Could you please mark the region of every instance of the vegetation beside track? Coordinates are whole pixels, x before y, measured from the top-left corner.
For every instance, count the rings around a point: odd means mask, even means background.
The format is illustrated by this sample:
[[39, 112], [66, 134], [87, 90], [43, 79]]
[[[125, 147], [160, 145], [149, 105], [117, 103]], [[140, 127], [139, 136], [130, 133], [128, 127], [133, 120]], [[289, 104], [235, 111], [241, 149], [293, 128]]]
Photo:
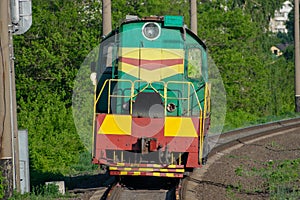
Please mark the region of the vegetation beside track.
[[[300, 187], [299, 183], [300, 175], [300, 159], [296, 159], [292, 160], [271, 160], [265, 163], [263, 163], [264, 167], [258, 168], [252, 168], [251, 170], [247, 170], [245, 166], [240, 166], [235, 169], [236, 176], [243, 176], [246, 178], [253, 177], [257, 176], [263, 178], [264, 183], [259, 185], [263, 185], [263, 188], [257, 187], [254, 191], [247, 190], [248, 193], [266, 193], [270, 195], [270, 199], [295, 199], [299, 198], [300, 194]], [[234, 194], [232, 190], [233, 188], [229, 186], [227, 189], [227, 192], [229, 196]], [[244, 189], [242, 184], [240, 184], [234, 189], [240, 191]]]
[[4, 188], [5, 190], [4, 177], [2, 175], [2, 171], [0, 171], [0, 198], [1, 200], [4, 196]]

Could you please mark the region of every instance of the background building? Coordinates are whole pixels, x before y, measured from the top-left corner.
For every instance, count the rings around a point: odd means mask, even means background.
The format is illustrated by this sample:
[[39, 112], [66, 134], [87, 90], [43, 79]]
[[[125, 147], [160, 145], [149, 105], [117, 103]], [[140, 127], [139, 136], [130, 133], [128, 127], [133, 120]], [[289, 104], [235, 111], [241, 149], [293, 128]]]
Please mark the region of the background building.
[[291, 11], [293, 6], [291, 2], [289, 1], [285, 1], [282, 6], [282, 7], [278, 12], [276, 9], [274, 16], [274, 18], [271, 18], [270, 23], [270, 31], [274, 33], [283, 32], [281, 33], [286, 33], [289, 31], [286, 29], [286, 25], [285, 24], [287, 20], [288, 22], [288, 15], [290, 11]]

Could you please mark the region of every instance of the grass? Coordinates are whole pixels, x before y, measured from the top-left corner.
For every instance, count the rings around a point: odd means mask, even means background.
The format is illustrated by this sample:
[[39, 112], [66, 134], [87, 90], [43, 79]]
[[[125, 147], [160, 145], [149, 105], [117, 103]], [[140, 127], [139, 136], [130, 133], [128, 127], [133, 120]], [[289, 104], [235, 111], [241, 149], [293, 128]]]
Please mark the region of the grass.
[[47, 185], [43, 185], [37, 186], [33, 188], [31, 193], [20, 194], [20, 193], [15, 192], [13, 196], [14, 197], [9, 198], [9, 200], [42, 200], [55, 199], [59, 199], [70, 198], [71, 196], [71, 195], [67, 193], [64, 195], [61, 194], [58, 189], [58, 186], [54, 184], [51, 184]]
[[[294, 159], [296, 160], [275, 161], [271, 161], [264, 163], [264, 167], [259, 169], [255, 168], [248, 172], [242, 166], [238, 166], [235, 170], [236, 176], [246, 176], [246, 178], [252, 176], [259, 176], [263, 178], [265, 183], [265, 190], [269, 193], [270, 199], [279, 200], [283, 200], [287, 199], [291, 200], [295, 199], [295, 200], [299, 199], [300, 195], [300, 159]], [[229, 194], [232, 193], [228, 189]]]
[[270, 162], [269, 161], [267, 169], [261, 170], [262, 176], [267, 179], [268, 185], [268, 189], [271, 196], [271, 199], [294, 199], [294, 197], [298, 197], [299, 199], [300, 193], [300, 159], [295, 159], [297, 160], [276, 161]]
[[4, 177], [2, 175], [2, 170], [0, 170], [0, 198], [1, 200], [4, 196], [5, 190], [4, 192], [5, 188], [4, 181]]

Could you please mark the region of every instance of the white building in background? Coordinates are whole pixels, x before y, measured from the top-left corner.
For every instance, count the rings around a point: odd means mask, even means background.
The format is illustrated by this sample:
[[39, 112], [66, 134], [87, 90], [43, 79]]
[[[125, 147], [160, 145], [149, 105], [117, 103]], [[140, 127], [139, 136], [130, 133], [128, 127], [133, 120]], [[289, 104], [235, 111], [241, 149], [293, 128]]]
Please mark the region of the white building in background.
[[274, 18], [271, 18], [270, 23], [270, 31], [274, 33], [282, 32], [283, 33], [287, 33], [288, 31], [285, 24], [288, 20], [288, 15], [291, 10], [292, 10], [293, 6], [291, 2], [289, 1], [285, 1], [282, 6], [280, 10], [279, 11], [277, 10], [275, 11]]

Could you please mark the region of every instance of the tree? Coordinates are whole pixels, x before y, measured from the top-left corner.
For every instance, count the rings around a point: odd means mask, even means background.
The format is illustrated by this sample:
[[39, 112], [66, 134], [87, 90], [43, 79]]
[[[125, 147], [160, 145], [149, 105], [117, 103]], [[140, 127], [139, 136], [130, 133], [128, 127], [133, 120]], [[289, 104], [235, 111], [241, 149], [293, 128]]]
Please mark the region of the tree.
[[229, 7], [231, 4], [231, 10], [232, 10], [236, 8], [241, 8], [246, 14], [250, 14], [253, 21], [257, 22], [261, 31], [264, 31], [268, 29], [270, 18], [274, 16], [274, 12], [275, 10], [280, 8], [282, 4], [285, 0], [267, 0], [269, 1], [261, 0], [230, 0], [226, 2]]
[[78, 70], [86, 55], [99, 43], [100, 39], [101, 18], [100, 13], [101, 3], [95, 0], [74, 1], [53, 0], [49, 1], [37, 0], [33, 6], [33, 24], [30, 30], [24, 35], [15, 36], [14, 41], [14, 45], [16, 61], [16, 81], [18, 112], [18, 118], [19, 128], [23, 128], [28, 129], [29, 135], [29, 146], [32, 172], [63, 174], [69, 173], [74, 163], [78, 162], [80, 153], [85, 150], [75, 128], [71, 107], [72, 103], [73, 82], [76, 76]]
[[171, 15], [182, 15], [185, 17], [185, 21], [188, 25], [189, 23], [189, 5], [187, 1], [183, 0], [178, 0], [174, 1], [170, 0], [136, 0], [132, 1], [124, 0], [120, 0], [116, 1], [112, 1], [112, 9], [113, 17], [112, 15], [113, 21], [113, 27], [117, 27], [120, 23], [121, 21], [125, 19], [126, 15], [136, 15], [139, 17], [144, 17], [154, 15], [158, 16]]
[[[273, 70], [279, 62], [274, 60], [269, 49], [276, 39], [258, 27], [266, 27], [267, 22], [258, 20], [254, 20], [253, 15], [250, 11], [253, 5], [250, 1], [226, 1], [216, 1], [202, 4], [198, 8], [200, 14], [198, 15], [199, 25], [199, 29], [198, 33], [199, 37], [206, 41], [209, 51], [220, 70], [226, 90], [227, 96], [227, 120], [231, 123], [236, 123], [237, 115], [243, 117], [239, 125], [245, 121], [251, 121], [257, 118], [274, 114], [274, 109], [282, 108], [279, 112], [289, 111], [290, 107], [288, 106], [275, 105], [273, 92], [270, 88], [270, 84], [274, 76]], [[259, 15], [270, 15], [267, 13], [273, 13], [269, 7], [265, 7]], [[285, 61], [280, 61], [281, 65], [276, 69], [280, 71], [287, 69]], [[290, 102], [280, 102], [283, 104], [290, 105]], [[284, 74], [290, 75], [290, 71]], [[277, 80], [275, 84], [281, 84]], [[270, 108], [270, 102], [274, 102]], [[275, 78], [279, 78], [278, 73]], [[285, 91], [281, 91], [287, 96]], [[276, 97], [278, 104], [278, 95]]]

